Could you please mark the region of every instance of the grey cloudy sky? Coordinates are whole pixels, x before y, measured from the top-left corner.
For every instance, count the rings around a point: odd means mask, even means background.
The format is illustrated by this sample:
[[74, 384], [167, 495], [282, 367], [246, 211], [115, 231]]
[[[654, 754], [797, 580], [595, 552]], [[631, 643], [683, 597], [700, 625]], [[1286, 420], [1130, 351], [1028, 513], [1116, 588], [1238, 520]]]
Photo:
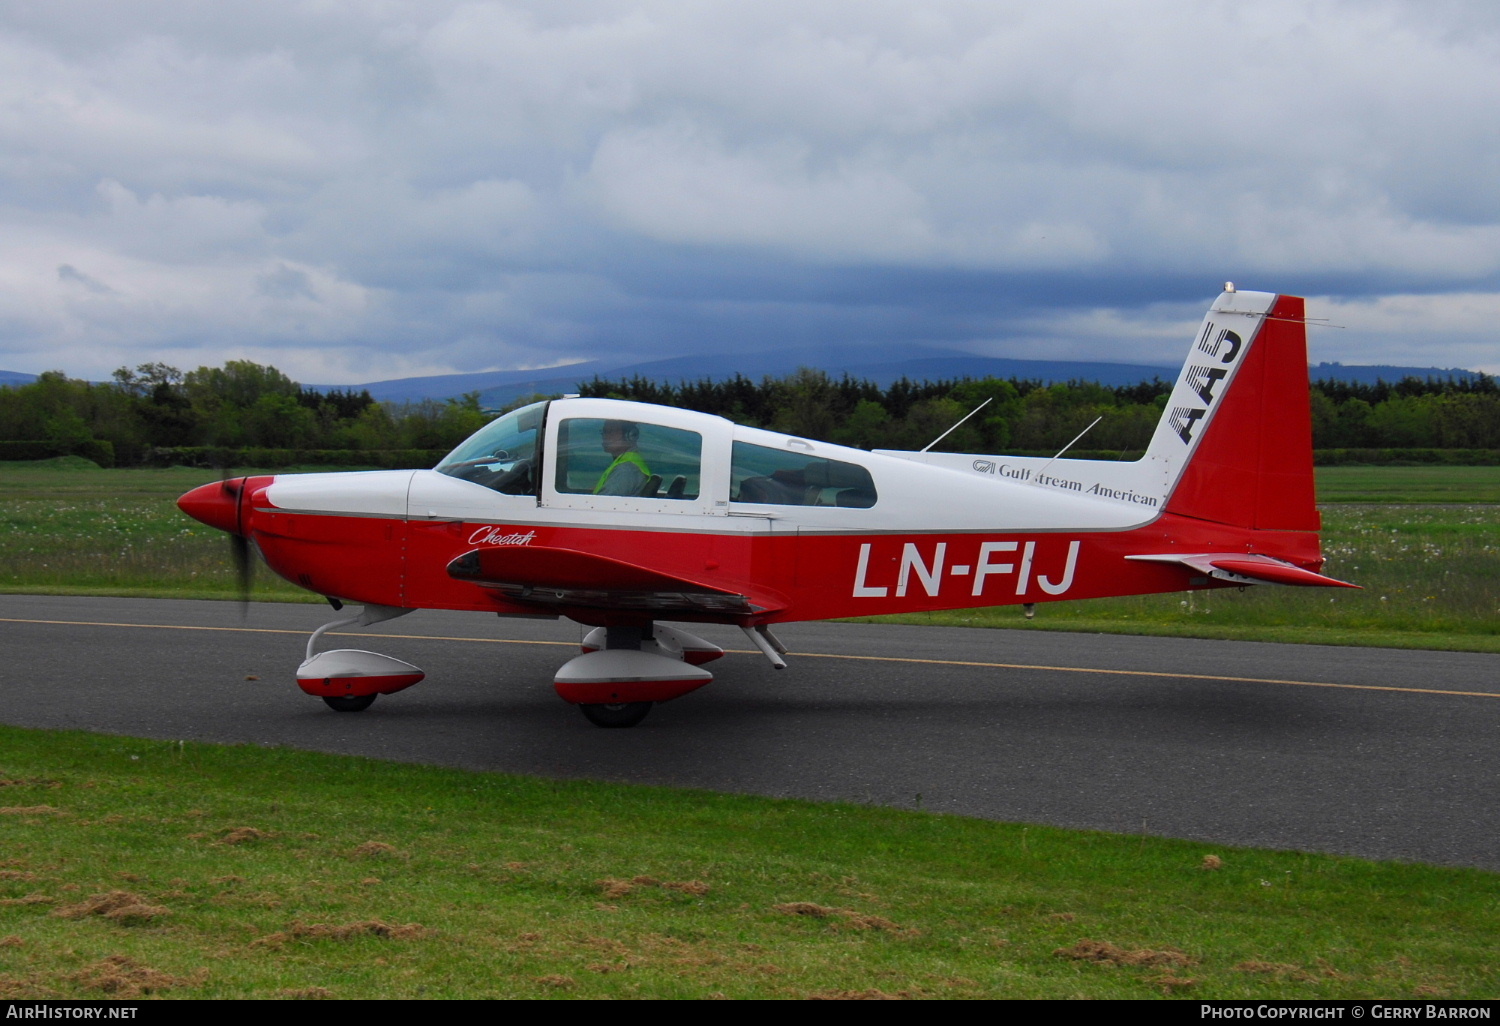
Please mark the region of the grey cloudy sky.
[[1313, 331], [1313, 360], [1500, 368], [1500, 8], [1486, 2], [1009, 2], [1005, 0], [662, 2], [320, 0], [0, 2], [0, 368], [103, 378], [115, 367], [159, 359], [186, 368], [241, 357], [274, 364], [300, 380], [343, 383], [427, 373], [546, 366], [603, 355], [645, 359], [745, 349], [916, 342], [994, 355], [1175, 363], [1220, 282], [1312, 297], [1311, 314], [1344, 327]]

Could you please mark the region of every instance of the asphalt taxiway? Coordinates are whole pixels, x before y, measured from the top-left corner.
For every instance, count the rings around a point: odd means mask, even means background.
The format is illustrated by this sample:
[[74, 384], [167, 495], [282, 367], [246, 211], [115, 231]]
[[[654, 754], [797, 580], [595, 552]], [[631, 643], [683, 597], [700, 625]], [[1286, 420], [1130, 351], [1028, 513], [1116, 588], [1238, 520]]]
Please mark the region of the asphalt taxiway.
[[233, 603], [0, 595], [0, 722], [168, 739], [276, 745], [467, 768], [913, 807], [978, 817], [1197, 839], [1210, 843], [1308, 850], [1500, 869], [1500, 656], [1002, 630], [811, 623], [776, 628], [792, 651], [789, 669], [775, 672], [735, 629], [692, 628], [734, 652], [713, 664], [714, 684], [657, 709], [636, 729], [599, 730], [554, 696], [550, 679], [576, 650], [581, 630], [571, 623], [425, 611], [366, 629], [330, 635], [320, 647], [368, 648], [412, 661], [429, 679], [358, 714], [336, 713], [298, 691], [293, 678], [310, 630], [335, 616], [324, 606], [252, 603], [244, 613]]

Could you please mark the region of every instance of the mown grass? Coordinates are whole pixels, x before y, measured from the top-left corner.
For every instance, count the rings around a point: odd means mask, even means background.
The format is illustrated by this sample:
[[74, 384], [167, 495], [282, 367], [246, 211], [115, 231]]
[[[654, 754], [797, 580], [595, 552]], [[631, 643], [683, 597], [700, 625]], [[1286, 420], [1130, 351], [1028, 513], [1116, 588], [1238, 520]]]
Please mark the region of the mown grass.
[[[1500, 652], [1500, 533], [1495, 524], [1500, 501], [1500, 467], [1336, 467], [1319, 469], [1328, 573], [1364, 585], [1361, 592], [1269, 587], [1039, 605], [1035, 621], [1025, 621], [1018, 606], [889, 617], [897, 622], [1147, 634]], [[184, 517], [173, 505], [178, 494], [215, 477], [203, 470], [100, 470], [84, 460], [68, 459], [37, 464], [0, 464], [0, 591], [234, 598], [236, 586], [223, 535]], [[321, 601], [262, 568], [255, 578], [254, 597], [267, 601]]]
[[1500, 874], [996, 823], [908, 811], [595, 783], [538, 780], [251, 747], [227, 747], [0, 728], [0, 997], [814, 997], [818, 996], [1347, 998], [1491, 996], [1500, 984]]
[[1481, 466], [1342, 466], [1317, 469], [1317, 489], [1319, 500], [1324, 503], [1356, 502], [1361, 503], [1500, 503], [1500, 468]]
[[[191, 468], [143, 469], [102, 469], [76, 456], [31, 463], [0, 463], [0, 592], [236, 599], [239, 591], [224, 534], [191, 520], [175, 508], [176, 499], [191, 488], [216, 480], [216, 472]], [[262, 566], [254, 581], [254, 597], [261, 600], [322, 602], [321, 598], [285, 581]], [[258, 472], [252, 469], [236, 469], [236, 475]]]

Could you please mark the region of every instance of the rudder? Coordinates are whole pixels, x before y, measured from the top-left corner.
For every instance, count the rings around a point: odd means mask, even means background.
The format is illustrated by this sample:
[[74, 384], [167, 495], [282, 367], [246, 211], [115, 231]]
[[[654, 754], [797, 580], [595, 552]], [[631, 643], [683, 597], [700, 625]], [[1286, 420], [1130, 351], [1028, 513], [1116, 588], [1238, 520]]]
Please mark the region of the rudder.
[[[1252, 338], [1244, 341], [1249, 348], [1213, 411], [1166, 505], [1166, 513], [1259, 530], [1318, 531], [1321, 522], [1315, 503], [1304, 299], [1279, 295]], [[1177, 431], [1192, 415], [1192, 409], [1169, 409], [1162, 426]], [[1213, 371], [1211, 358], [1204, 365], [1185, 368], [1184, 383]], [[1197, 349], [1206, 350], [1211, 330], [1221, 330], [1209, 322]]]

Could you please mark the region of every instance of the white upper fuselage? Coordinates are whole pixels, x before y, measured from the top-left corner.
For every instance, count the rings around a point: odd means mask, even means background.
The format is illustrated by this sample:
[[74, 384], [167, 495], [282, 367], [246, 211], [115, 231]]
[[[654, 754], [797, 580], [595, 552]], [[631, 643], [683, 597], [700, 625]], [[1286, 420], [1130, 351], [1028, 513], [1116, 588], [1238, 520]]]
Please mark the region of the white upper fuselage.
[[[975, 473], [736, 425], [720, 417], [666, 407], [604, 399], [565, 399], [552, 401], [547, 414], [548, 451], [553, 451], [559, 422], [571, 418], [626, 420], [696, 432], [703, 437], [702, 468], [698, 497], [690, 500], [585, 494], [559, 490], [556, 469], [543, 459], [540, 495], [509, 495], [435, 471], [390, 471], [278, 475], [267, 496], [282, 511], [506, 524], [563, 524], [603, 528], [726, 532], [907, 533], [968, 531], [1121, 530], [1152, 520], [1160, 509], [1089, 494], [1090, 482], [1078, 479], [1065, 462], [1029, 479]], [[737, 441], [816, 459], [834, 460], [864, 468], [873, 480], [877, 498], [869, 508], [735, 501], [731, 496], [731, 445]]]

